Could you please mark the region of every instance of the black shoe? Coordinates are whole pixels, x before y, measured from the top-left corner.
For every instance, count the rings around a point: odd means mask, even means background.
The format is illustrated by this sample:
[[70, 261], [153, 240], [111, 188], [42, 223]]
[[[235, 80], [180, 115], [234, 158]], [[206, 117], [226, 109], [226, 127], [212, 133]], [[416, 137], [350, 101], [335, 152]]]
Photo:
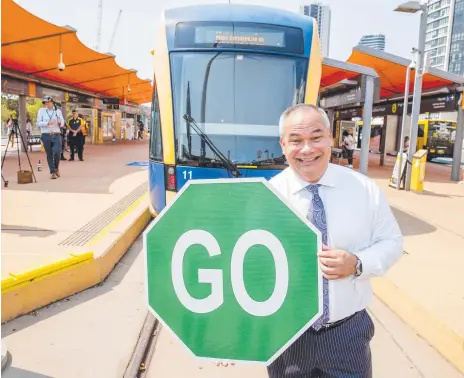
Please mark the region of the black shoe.
[[74, 161], [74, 157], [72, 157], [67, 160], [69, 161]]
[[84, 161], [84, 159], [83, 158], [79, 158], [79, 161]]

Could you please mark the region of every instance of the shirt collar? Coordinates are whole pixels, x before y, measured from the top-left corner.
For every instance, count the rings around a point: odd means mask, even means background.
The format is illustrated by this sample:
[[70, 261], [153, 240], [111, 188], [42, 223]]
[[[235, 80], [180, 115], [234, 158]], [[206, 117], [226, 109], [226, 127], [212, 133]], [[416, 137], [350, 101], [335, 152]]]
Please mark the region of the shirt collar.
[[[289, 186], [292, 193], [294, 194], [310, 185], [307, 181], [303, 180], [299, 174], [290, 167], [288, 167], [289, 177]], [[323, 175], [318, 182], [319, 185], [333, 188], [337, 186], [337, 180], [336, 173], [331, 163], [329, 163], [327, 168]]]

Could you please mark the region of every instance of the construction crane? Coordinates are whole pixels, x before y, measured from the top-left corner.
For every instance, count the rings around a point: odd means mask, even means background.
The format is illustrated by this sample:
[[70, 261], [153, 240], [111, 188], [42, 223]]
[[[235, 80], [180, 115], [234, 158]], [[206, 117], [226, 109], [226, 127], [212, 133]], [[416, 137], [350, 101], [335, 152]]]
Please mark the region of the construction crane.
[[98, 51], [99, 51], [101, 41], [102, 21], [102, 12], [103, 0], [99, 0], [98, 6], [98, 10], [97, 29], [97, 40], [95, 48], [97, 52]]
[[119, 23], [122, 12], [122, 8], [119, 12], [117, 20], [114, 28], [112, 37], [111, 39], [109, 48], [108, 52], [112, 52], [111, 51], [115, 36]]

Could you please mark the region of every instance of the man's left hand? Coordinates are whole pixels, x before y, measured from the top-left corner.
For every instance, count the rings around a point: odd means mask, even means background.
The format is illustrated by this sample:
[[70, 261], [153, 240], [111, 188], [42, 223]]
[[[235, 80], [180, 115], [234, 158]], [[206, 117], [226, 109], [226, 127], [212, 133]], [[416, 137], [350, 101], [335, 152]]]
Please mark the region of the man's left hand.
[[318, 253], [319, 260], [321, 264], [321, 269], [323, 273], [323, 276], [329, 280], [341, 279], [352, 275], [356, 273], [357, 258], [355, 255], [343, 250], [337, 249], [331, 249], [324, 246], [324, 250]]

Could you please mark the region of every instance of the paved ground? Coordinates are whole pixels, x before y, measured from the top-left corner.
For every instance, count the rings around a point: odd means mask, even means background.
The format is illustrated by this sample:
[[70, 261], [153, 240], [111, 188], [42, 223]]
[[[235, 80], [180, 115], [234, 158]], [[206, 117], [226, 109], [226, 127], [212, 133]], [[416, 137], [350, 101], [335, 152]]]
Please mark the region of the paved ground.
[[[84, 161], [64, 161], [60, 163], [61, 179], [50, 180], [44, 153], [38, 147], [29, 155], [38, 183], [26, 184], [18, 184], [16, 178], [18, 167], [17, 152], [8, 152], [2, 172], [9, 184], [8, 188], [2, 187], [2, 280], [9, 273], [24, 271], [68, 257], [69, 252], [89, 252], [79, 243], [69, 243], [63, 247], [59, 245], [64, 240], [137, 187], [148, 180], [146, 169], [125, 165], [134, 161], [148, 161], [148, 141], [130, 141], [104, 145], [85, 145]], [[30, 169], [26, 156], [22, 154], [21, 159], [23, 169]], [[37, 173], [37, 163], [40, 158], [43, 170]], [[81, 234], [84, 239], [91, 236]]]
[[464, 337], [464, 277], [462, 270], [464, 263], [464, 185], [450, 181], [451, 167], [431, 163], [427, 163], [425, 189], [422, 195], [388, 187], [388, 181], [394, 165], [394, 158], [386, 156], [385, 167], [378, 167], [378, 156], [372, 155], [370, 160], [369, 173], [384, 191], [401, 227], [404, 237], [405, 256], [386, 275], [416, 302], [436, 316]]
[[7, 378], [111, 378], [122, 377], [136, 343], [146, 315], [143, 267], [142, 244], [139, 238], [109, 276], [101, 285], [84, 291], [67, 299], [55, 303], [32, 314], [22, 316], [2, 326], [2, 337], [12, 356], [12, 364], [1, 376]]
[[[93, 377], [118, 378], [122, 376], [133, 349], [146, 314], [144, 285], [142, 244], [139, 238], [106, 281], [100, 286], [92, 288], [29, 315], [23, 316], [2, 326], [3, 338], [12, 355], [12, 365], [1, 375], [6, 378], [70, 378]], [[390, 378], [394, 377], [409, 378], [463, 378], [439, 355], [378, 301], [374, 301], [370, 308], [376, 327], [376, 332], [372, 345], [376, 378]], [[241, 366], [230, 368], [218, 368], [212, 363], [199, 362], [190, 356], [170, 335], [166, 330], [162, 330], [148, 373], [148, 377], [165, 378], [182, 377], [261, 378], [266, 376], [262, 368], [245, 368]]]
[[[137, 141], [101, 146], [86, 146], [84, 162], [61, 162], [62, 178], [50, 181], [47, 171], [37, 173], [38, 184], [16, 185], [17, 159], [13, 152], [6, 157], [3, 174], [10, 182], [9, 188], [2, 188], [2, 279], [7, 272], [33, 268], [72, 252], [67, 248], [59, 248], [58, 243], [147, 179], [146, 169], [124, 165], [132, 161], [147, 161], [147, 141]], [[405, 236], [405, 255], [387, 276], [416, 302], [437, 316], [449, 326], [464, 336], [464, 324], [461, 319], [464, 312], [464, 279], [462, 273], [464, 258], [461, 247], [464, 239], [464, 185], [449, 182], [450, 167], [427, 164], [425, 191], [422, 195], [388, 188], [388, 179], [392, 172], [394, 159], [387, 156], [384, 167], [377, 167], [379, 155], [371, 155], [369, 173], [385, 192]], [[125, 289], [118, 279], [110, 279], [101, 287], [92, 289], [40, 311], [37, 316], [26, 315], [1, 327], [16, 358], [15, 373], [12, 377], [70, 377], [60, 370], [65, 362], [72, 367], [75, 359], [82, 362], [74, 369], [83, 376], [93, 376], [94, 370], [88, 372], [83, 369], [95, 369], [98, 361], [103, 367], [97, 376], [113, 376], [104, 373], [104, 356], [95, 356], [94, 348], [88, 346], [88, 339], [113, 352], [118, 370], [111, 370], [118, 376], [135, 341], [133, 333], [140, 326], [145, 314], [133, 315], [133, 308], [143, 309], [143, 292], [136, 294], [141, 274], [135, 270], [131, 289]], [[433, 374], [443, 361], [436, 354], [406, 336], [410, 330], [395, 331], [399, 321], [392, 314], [383, 321], [378, 313], [387, 312], [378, 302], [370, 308], [385, 326], [385, 333], [377, 321], [377, 333], [374, 343], [374, 355], [377, 377], [453, 377], [457, 375]], [[177, 345], [170, 343], [169, 335], [163, 330], [154, 362], [160, 377], [168, 369], [191, 366], [194, 371], [201, 370], [202, 377], [217, 376], [217, 368], [207, 364], [201, 369], [180, 352], [176, 352]], [[235, 370], [221, 370], [221, 377], [242, 376], [242, 370], [236, 366]], [[34, 169], [45, 154], [35, 151], [30, 155]], [[69, 342], [71, 336], [82, 338], [82, 346]], [[408, 348], [397, 341], [402, 339]], [[117, 342], [112, 341], [116, 332]], [[130, 269], [118, 267], [118, 271]], [[390, 371], [396, 365], [398, 370]]]

